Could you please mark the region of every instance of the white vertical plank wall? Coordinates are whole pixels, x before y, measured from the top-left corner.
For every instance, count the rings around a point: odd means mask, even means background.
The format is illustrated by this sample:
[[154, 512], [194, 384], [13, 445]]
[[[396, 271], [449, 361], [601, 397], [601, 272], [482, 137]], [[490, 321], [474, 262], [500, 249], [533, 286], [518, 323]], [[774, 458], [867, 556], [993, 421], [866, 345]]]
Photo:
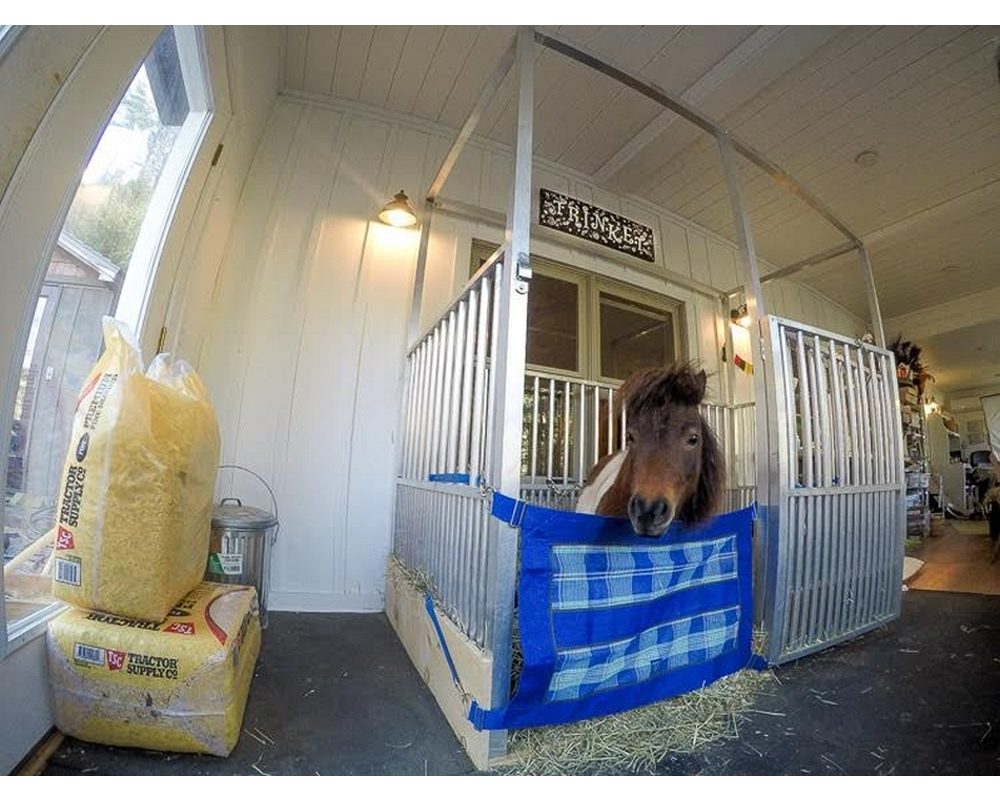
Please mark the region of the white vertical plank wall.
[[[200, 311], [185, 320], [182, 341], [198, 353], [199, 369], [213, 394], [223, 431], [223, 461], [253, 468], [277, 491], [282, 530], [274, 552], [271, 601], [274, 609], [358, 611], [381, 610], [386, 558], [389, 551], [398, 408], [408, 309], [418, 242], [418, 230], [392, 230], [373, 221], [378, 208], [401, 187], [418, 204], [450, 143], [452, 133], [445, 128], [355, 102], [314, 103], [299, 97], [279, 96], [250, 171], [211, 291], [203, 279], [190, 282], [202, 296], [184, 300]], [[740, 274], [737, 247], [660, 209], [598, 189], [580, 175], [540, 161], [535, 183], [585, 198], [649, 224], [655, 230], [658, 262], [651, 270], [549, 236], [532, 243], [533, 253], [666, 294], [684, 303], [687, 352], [714, 374], [709, 391], [723, 399], [721, 353], [724, 331], [719, 300], [675, 281], [688, 277], [723, 292], [736, 286]], [[467, 276], [472, 238], [503, 240], [500, 226], [443, 213], [434, 216], [421, 320], [428, 325], [450, 301]], [[500, 213], [507, 207], [512, 157], [501, 147], [473, 138], [442, 192], [445, 198]], [[786, 278], [772, 293], [779, 313], [856, 336], [865, 323]], [[266, 494], [243, 482], [239, 491], [257, 504], [267, 504]], [[823, 320], [812, 319], [818, 308], [825, 308]]]

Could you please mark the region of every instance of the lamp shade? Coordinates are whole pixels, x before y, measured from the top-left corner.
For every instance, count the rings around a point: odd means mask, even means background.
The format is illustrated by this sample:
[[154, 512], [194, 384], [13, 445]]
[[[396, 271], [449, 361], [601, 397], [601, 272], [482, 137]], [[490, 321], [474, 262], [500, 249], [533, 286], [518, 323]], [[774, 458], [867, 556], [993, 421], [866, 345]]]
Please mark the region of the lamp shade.
[[416, 213], [410, 204], [408, 198], [402, 189], [378, 212], [378, 219], [385, 224], [395, 227], [407, 227], [416, 224]]

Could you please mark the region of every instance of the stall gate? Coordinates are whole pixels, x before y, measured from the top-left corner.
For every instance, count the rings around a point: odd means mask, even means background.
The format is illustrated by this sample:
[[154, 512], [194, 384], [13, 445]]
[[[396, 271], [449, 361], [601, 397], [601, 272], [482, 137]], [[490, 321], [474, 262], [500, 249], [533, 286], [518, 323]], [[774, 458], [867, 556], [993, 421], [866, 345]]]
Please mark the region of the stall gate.
[[770, 662], [782, 663], [854, 637], [897, 617], [900, 610], [905, 534], [905, 482], [902, 435], [894, 358], [890, 351], [784, 319], [769, 317], [769, 349], [775, 391], [770, 393], [771, 430], [778, 457], [772, 460], [770, 513], [777, 516], [768, 523], [767, 584], [765, 596]]

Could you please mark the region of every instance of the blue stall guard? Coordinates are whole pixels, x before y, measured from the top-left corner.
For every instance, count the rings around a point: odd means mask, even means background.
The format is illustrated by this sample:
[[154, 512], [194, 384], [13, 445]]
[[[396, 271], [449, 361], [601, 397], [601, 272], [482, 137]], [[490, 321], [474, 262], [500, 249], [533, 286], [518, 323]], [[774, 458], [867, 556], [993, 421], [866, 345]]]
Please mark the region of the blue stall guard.
[[751, 546], [754, 506], [718, 516], [695, 528], [674, 522], [663, 537], [656, 539], [635, 535], [628, 520], [552, 510], [494, 494], [493, 515], [521, 528], [518, 609], [523, 666], [515, 695], [506, 707], [486, 710], [473, 700], [468, 718], [477, 730], [532, 727], [570, 722], [618, 712], [683, 694], [747, 667], [762, 668], [765, 662], [752, 654], [752, 565]]

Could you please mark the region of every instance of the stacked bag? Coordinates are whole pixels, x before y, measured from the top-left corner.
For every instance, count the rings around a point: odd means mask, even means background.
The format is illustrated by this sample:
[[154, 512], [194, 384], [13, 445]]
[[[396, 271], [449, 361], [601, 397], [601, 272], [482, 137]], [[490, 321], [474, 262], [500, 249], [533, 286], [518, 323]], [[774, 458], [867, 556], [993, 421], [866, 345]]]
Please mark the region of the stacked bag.
[[209, 550], [214, 486], [220, 447], [218, 425], [203, 383], [188, 364], [160, 353], [144, 373], [142, 358], [126, 326], [110, 317], [103, 318], [104, 350], [79, 394], [69, 450], [64, 467], [52, 552], [52, 594], [73, 606], [48, 625], [48, 654], [57, 728], [69, 735], [103, 744], [228, 755], [236, 744], [261, 637], [255, 588], [202, 582]]

